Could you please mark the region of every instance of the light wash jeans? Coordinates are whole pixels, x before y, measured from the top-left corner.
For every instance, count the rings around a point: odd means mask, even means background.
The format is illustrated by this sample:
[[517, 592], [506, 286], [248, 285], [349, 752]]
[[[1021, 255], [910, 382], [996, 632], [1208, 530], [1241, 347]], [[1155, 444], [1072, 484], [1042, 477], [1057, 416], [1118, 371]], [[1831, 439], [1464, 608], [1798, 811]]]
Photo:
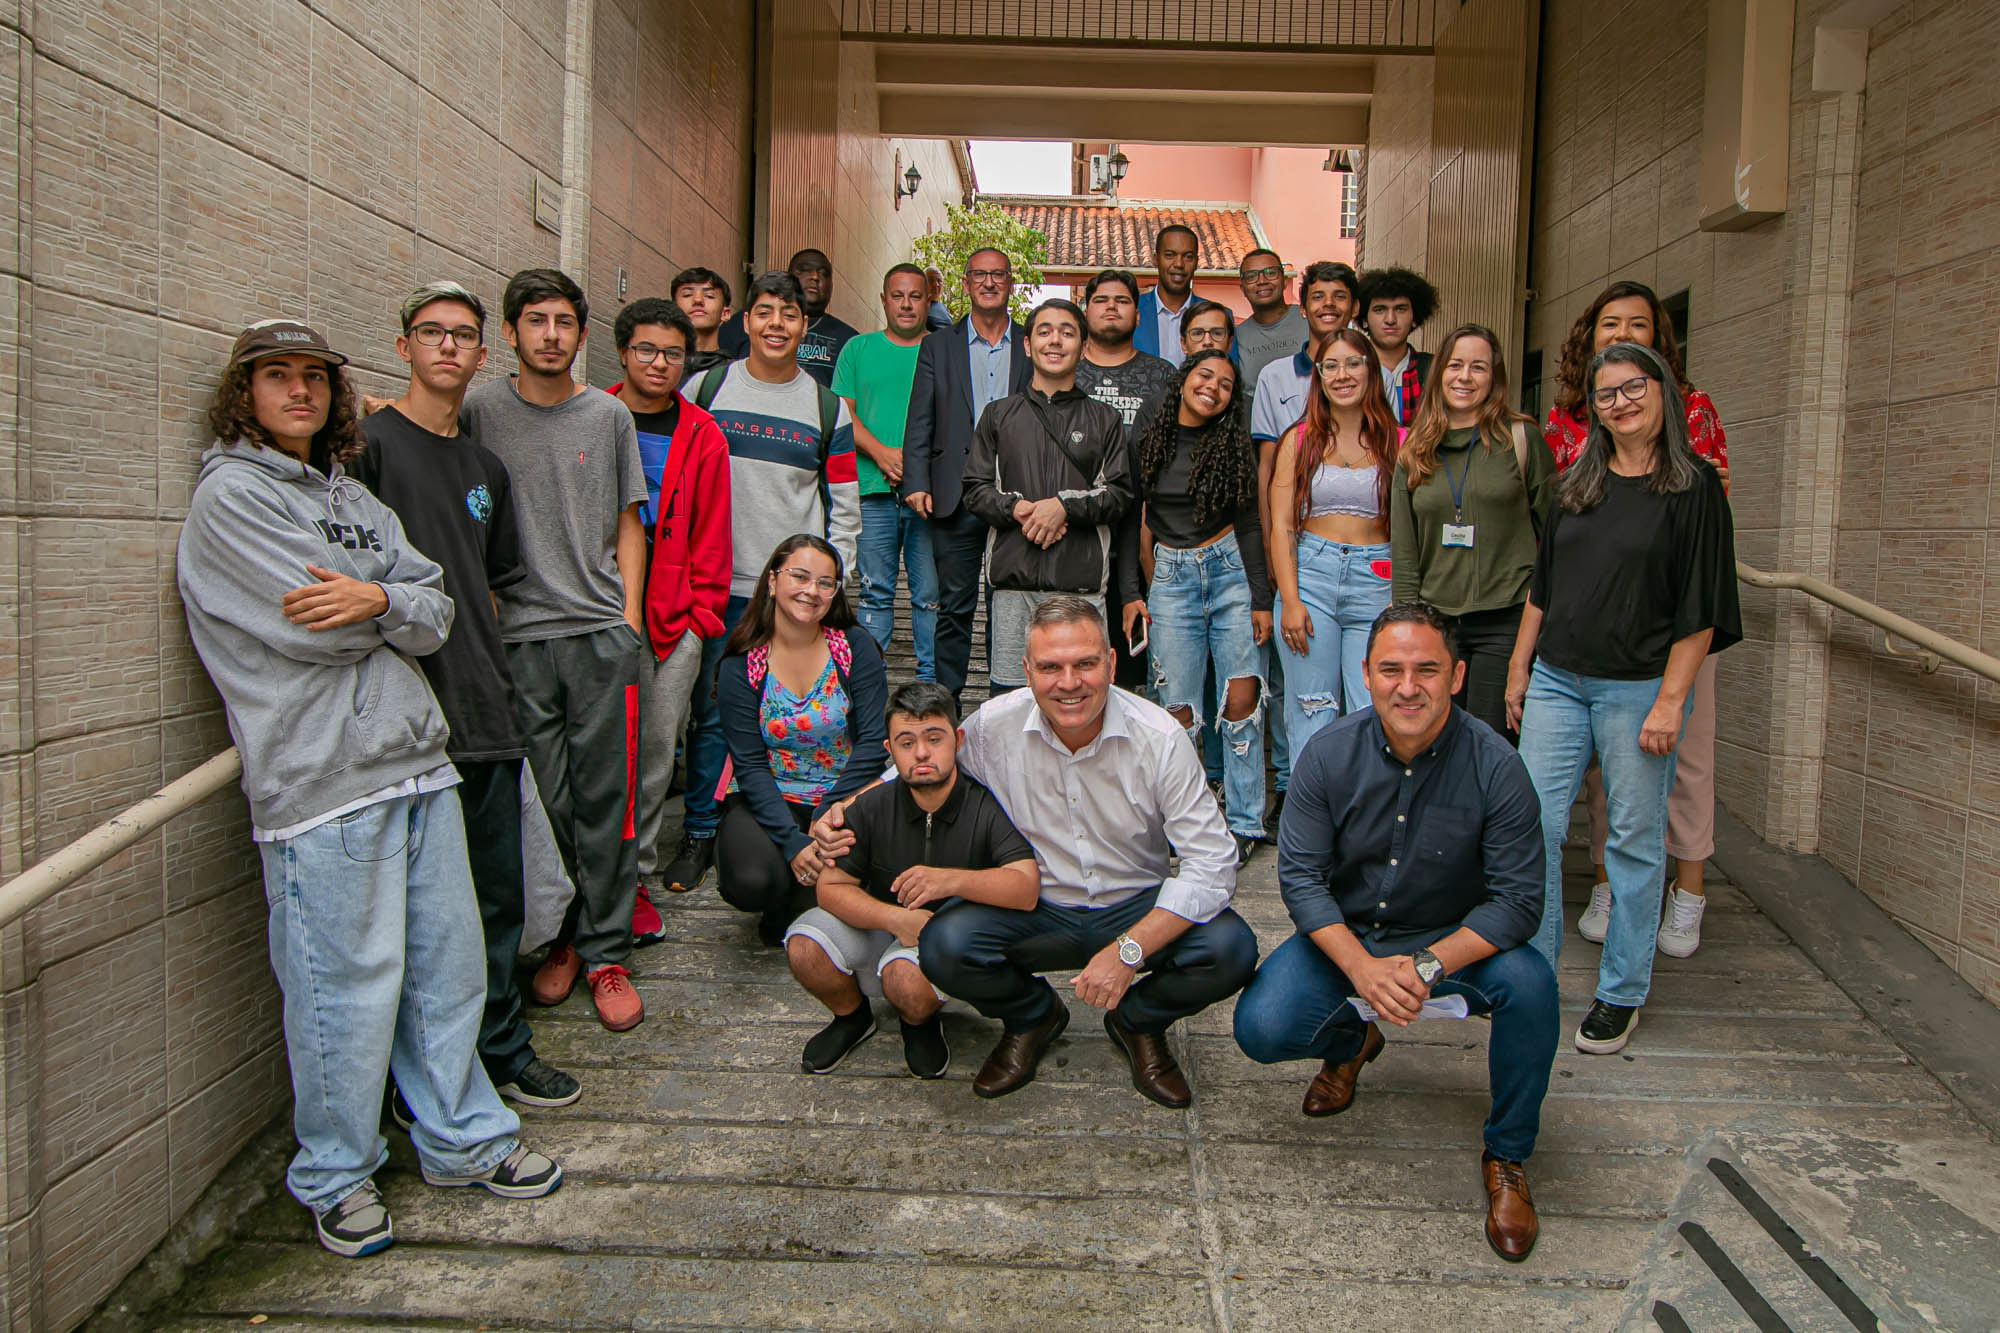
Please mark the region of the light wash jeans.
[[1264, 687], [1260, 649], [1253, 641], [1249, 587], [1234, 533], [1201, 548], [1179, 549], [1155, 544], [1153, 577], [1146, 604], [1151, 621], [1148, 654], [1155, 690], [1163, 708], [1188, 708], [1194, 720], [1186, 729], [1199, 754], [1208, 720], [1203, 718], [1207, 669], [1213, 661], [1219, 698], [1225, 698], [1230, 681], [1250, 677], [1258, 682], [1257, 705], [1246, 718], [1230, 722], [1219, 715], [1212, 722], [1222, 744], [1226, 818], [1232, 832], [1249, 837], [1264, 837], [1265, 777], [1263, 739]]
[[1554, 967], [1559, 957], [1563, 934], [1562, 851], [1576, 794], [1593, 751], [1600, 758], [1610, 829], [1604, 860], [1612, 896], [1610, 920], [1603, 946], [1596, 998], [1620, 1006], [1641, 1006], [1648, 996], [1661, 908], [1666, 806], [1674, 775], [1674, 757], [1649, 755], [1639, 748], [1639, 731], [1659, 692], [1660, 680], [1625, 681], [1578, 676], [1537, 660], [1530, 679], [1520, 731], [1520, 752], [1540, 800], [1546, 857], [1545, 912], [1533, 944]]
[[[1297, 583], [1301, 600], [1310, 616], [1313, 630], [1305, 655], [1294, 654], [1278, 640], [1284, 654], [1285, 722], [1290, 753], [1296, 756], [1315, 733], [1342, 714], [1371, 706], [1363, 675], [1367, 636], [1376, 618], [1391, 602], [1389, 544], [1358, 545], [1331, 542], [1310, 533], [1300, 533], [1297, 548]], [[1274, 599], [1274, 633], [1283, 621], [1282, 597]]]
[[861, 497], [862, 525], [857, 557], [861, 582], [860, 605], [856, 618], [886, 654], [893, 626], [893, 605], [899, 562], [908, 575], [911, 605], [911, 628], [917, 680], [936, 680], [935, 643], [940, 591], [933, 556], [929, 521], [916, 514], [893, 493]]
[[294, 1127], [300, 1146], [287, 1171], [287, 1186], [298, 1201], [316, 1212], [335, 1204], [374, 1174], [388, 1158], [380, 1127], [386, 1074], [392, 1073], [416, 1120], [410, 1136], [421, 1160], [436, 1175], [480, 1174], [502, 1161], [517, 1147], [518, 1117], [501, 1102], [478, 1058], [477, 1043], [485, 993], [482, 927], [471, 881], [457, 792], [445, 790], [372, 804], [286, 841], [259, 844], [269, 913], [269, 953], [283, 996], [283, 1020], [295, 1098]]

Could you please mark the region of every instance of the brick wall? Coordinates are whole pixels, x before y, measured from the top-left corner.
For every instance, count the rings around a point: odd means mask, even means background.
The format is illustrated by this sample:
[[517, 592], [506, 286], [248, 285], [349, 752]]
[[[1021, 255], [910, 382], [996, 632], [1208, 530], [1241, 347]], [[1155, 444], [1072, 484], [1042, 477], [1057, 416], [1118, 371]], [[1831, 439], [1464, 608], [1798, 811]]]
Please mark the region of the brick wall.
[[[188, 644], [171, 564], [204, 438], [200, 419], [233, 330], [258, 317], [303, 314], [353, 357], [362, 385], [377, 392], [402, 381], [392, 344], [395, 305], [418, 280], [454, 276], [496, 305], [507, 272], [558, 259], [559, 238], [532, 225], [530, 174], [564, 175], [564, 0], [459, 0], [445, 7], [348, 0], [226, 0], [196, 5], [149, 0], [31, 0], [0, 14], [0, 875], [10, 876], [229, 744], [218, 702]], [[284, 1107], [288, 1089], [244, 802], [231, 791], [140, 843], [0, 935], [0, 1144], [5, 1163], [0, 1322], [23, 1329], [71, 1327], [152, 1247], [253, 1131]], [[631, 295], [657, 289], [674, 267], [698, 262], [740, 273], [748, 229], [751, 0], [695, 5], [596, 0], [592, 244], [583, 280], [605, 314], [589, 366], [605, 383], [616, 268], [627, 267]], [[494, 374], [511, 363], [494, 327]]]
[[[1626, 276], [1690, 298], [1690, 378], [1714, 397], [1729, 434], [1738, 555], [1758, 567], [1815, 573], [1991, 653], [2000, 649], [2000, 619], [1983, 608], [2000, 590], [1989, 495], [2000, 370], [2000, 236], [1992, 227], [1992, 149], [2000, 140], [2000, 85], [1988, 76], [2000, 46], [2000, 13], [1976, 0], [1898, 8], [1874, 28], [1866, 93], [1818, 94], [1810, 87], [1814, 23], [1832, 4], [1801, 0], [1795, 14], [1790, 193], [1786, 215], [1741, 233], [1696, 229], [1707, 5], [1695, 0], [1638, 0], [1610, 7], [1560, 0], [1546, 5], [1536, 160], [1529, 338], [1552, 378], [1569, 324], [1607, 282]], [[1720, 659], [1719, 798], [1768, 838], [1823, 855], [1991, 999], [2000, 998], [2000, 696], [1955, 667], [1929, 677], [1885, 653], [1863, 624], [1785, 596], [1744, 589], [1745, 641]]]

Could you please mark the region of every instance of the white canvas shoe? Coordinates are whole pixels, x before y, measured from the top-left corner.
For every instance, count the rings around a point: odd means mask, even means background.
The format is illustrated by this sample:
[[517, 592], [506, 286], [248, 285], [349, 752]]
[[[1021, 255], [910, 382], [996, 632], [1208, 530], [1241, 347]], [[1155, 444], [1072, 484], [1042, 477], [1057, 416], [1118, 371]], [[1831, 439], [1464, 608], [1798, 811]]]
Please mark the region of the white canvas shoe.
[[1706, 896], [1687, 893], [1675, 886], [1669, 895], [1666, 916], [1658, 935], [1658, 951], [1671, 957], [1684, 958], [1691, 956], [1699, 948], [1701, 924], [1706, 904]]
[[1577, 921], [1577, 932], [1584, 938], [1592, 942], [1602, 944], [1607, 933], [1612, 899], [1608, 881], [1599, 881], [1593, 885], [1589, 906]]

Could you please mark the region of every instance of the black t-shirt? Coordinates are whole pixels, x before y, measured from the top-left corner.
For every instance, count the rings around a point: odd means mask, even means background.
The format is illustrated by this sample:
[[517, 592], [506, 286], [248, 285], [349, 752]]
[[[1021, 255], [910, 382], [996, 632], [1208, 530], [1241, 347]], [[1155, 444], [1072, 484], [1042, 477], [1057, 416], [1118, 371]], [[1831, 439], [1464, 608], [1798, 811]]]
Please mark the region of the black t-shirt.
[[508, 472], [499, 458], [466, 434], [442, 437], [421, 428], [391, 407], [371, 413], [361, 424], [367, 446], [348, 470], [396, 513], [413, 545], [443, 568], [443, 589], [454, 601], [454, 620], [448, 640], [437, 652], [415, 659], [429, 680], [450, 728], [447, 754], [455, 761], [478, 762], [521, 757], [525, 751], [497, 620], [489, 593], [524, 579]]
[[937, 811], [925, 814], [900, 779], [868, 788], [845, 809], [844, 823], [854, 834], [855, 844], [836, 864], [874, 897], [893, 902], [892, 884], [903, 871], [917, 865], [976, 870], [990, 869], [1033, 858], [1035, 853], [988, 790], [962, 771], [957, 774], [953, 790]]
[[1174, 367], [1162, 358], [1139, 352], [1131, 360], [1114, 367], [1101, 367], [1085, 359], [1078, 362], [1075, 379], [1076, 387], [1087, 396], [1109, 405], [1119, 412], [1125, 427], [1125, 440], [1129, 447], [1158, 411], [1168, 386], [1176, 372]]
[[1578, 514], [1555, 508], [1541, 542], [1529, 595], [1544, 616], [1536, 654], [1553, 666], [1580, 676], [1619, 680], [1646, 680], [1662, 677], [1672, 644], [1704, 629], [1714, 629], [1709, 651], [1718, 652], [1741, 639], [1731, 511], [1718, 473], [1703, 461], [1694, 484], [1680, 493], [1654, 494], [1643, 479], [1609, 474], [1604, 499], [1592, 509]]
[[[1233, 527], [1243, 571], [1251, 592], [1253, 610], [1268, 609], [1273, 599], [1266, 566], [1261, 519], [1255, 498], [1240, 509], [1210, 516], [1205, 523], [1198, 517], [1197, 506], [1189, 491], [1193, 456], [1200, 442], [1200, 430], [1178, 425], [1176, 451], [1150, 486], [1143, 486], [1135, 474], [1143, 509], [1134, 512], [1149, 528], [1155, 542], [1172, 549], [1191, 549], [1209, 544], [1225, 528]], [[1124, 593], [1128, 601], [1136, 595], [1136, 569]]]
[[[796, 353], [796, 362], [822, 385], [830, 389], [836, 364], [841, 350], [858, 331], [830, 313], [808, 318], [806, 332]], [[749, 344], [742, 312], [738, 312], [718, 329], [718, 347], [730, 361], [747, 357]]]

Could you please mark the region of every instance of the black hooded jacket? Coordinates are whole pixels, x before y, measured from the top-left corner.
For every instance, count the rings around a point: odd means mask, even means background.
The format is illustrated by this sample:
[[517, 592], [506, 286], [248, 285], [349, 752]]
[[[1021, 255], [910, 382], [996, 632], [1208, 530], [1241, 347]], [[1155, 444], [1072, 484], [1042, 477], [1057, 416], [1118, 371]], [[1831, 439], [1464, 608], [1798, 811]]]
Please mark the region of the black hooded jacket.
[[[1120, 413], [1073, 388], [1046, 395], [1030, 386], [989, 406], [976, 428], [965, 463], [963, 504], [993, 529], [988, 558], [988, 576], [994, 589], [1101, 594], [1106, 587], [1113, 530], [1133, 499], [1133, 486]], [[1017, 500], [1037, 501], [1060, 497], [1068, 517], [1068, 532], [1046, 550], [1026, 537], [1012, 512]]]

